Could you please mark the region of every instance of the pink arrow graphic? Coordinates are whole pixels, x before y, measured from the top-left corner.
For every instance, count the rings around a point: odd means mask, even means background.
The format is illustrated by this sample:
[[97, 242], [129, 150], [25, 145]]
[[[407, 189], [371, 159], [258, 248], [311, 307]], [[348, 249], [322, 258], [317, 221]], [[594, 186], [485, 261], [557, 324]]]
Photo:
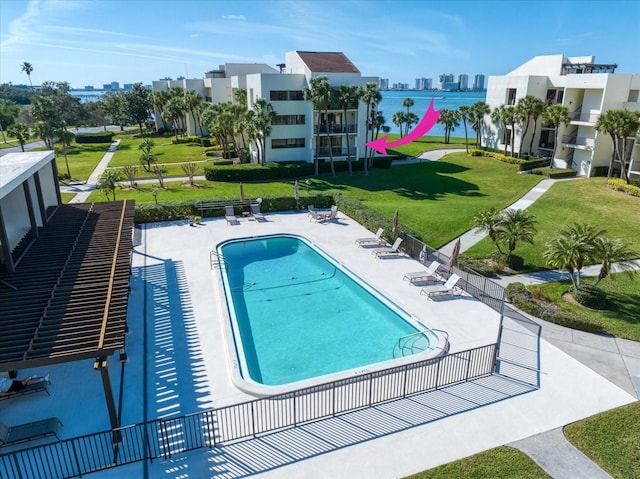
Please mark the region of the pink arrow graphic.
[[436, 123], [440, 115], [440, 110], [435, 111], [433, 107], [433, 99], [432, 97], [428, 110], [415, 128], [402, 138], [387, 143], [388, 134], [385, 135], [373, 141], [366, 143], [365, 146], [369, 147], [386, 156], [388, 154], [386, 150], [388, 148], [399, 146], [416, 140], [418, 139], [428, 132]]

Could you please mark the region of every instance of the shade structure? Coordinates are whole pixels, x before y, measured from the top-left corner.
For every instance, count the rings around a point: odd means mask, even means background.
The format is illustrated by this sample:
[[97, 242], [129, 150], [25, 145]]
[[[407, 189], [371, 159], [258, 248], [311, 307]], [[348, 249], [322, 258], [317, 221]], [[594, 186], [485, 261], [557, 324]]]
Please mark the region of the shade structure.
[[398, 232], [399, 216], [398, 210], [396, 208], [395, 213], [393, 219], [392, 235], [397, 236]]
[[244, 204], [245, 199], [243, 183], [240, 183], [240, 199]]
[[455, 244], [450, 257], [449, 262], [450, 266], [457, 266], [458, 262], [458, 257], [460, 252], [461, 244], [460, 238], [458, 238]]

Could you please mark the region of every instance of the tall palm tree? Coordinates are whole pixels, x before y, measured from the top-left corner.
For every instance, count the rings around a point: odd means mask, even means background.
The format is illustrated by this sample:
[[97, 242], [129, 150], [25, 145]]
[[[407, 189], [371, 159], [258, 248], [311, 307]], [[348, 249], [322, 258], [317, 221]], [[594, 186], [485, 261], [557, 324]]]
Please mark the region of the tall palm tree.
[[196, 116], [200, 109], [200, 105], [203, 101], [200, 94], [194, 90], [189, 90], [184, 92], [184, 104], [186, 109], [189, 110], [192, 116], [194, 124], [194, 132], [197, 124], [199, 127], [201, 136], [204, 136], [202, 126], [199, 120]]
[[163, 115], [164, 108], [170, 97], [169, 91], [164, 90], [162, 91], [154, 91], [152, 96], [153, 106], [157, 113], [159, 115], [163, 125], [163, 129], [167, 131], [167, 125], [165, 119]]
[[[509, 105], [504, 107], [502, 114], [503, 116], [503, 123], [510, 126], [510, 132], [511, 156], [515, 158], [515, 137], [516, 125], [518, 122], [518, 114], [515, 106]], [[505, 155], [506, 153], [506, 144], [505, 146]]]
[[[365, 138], [367, 138], [369, 132], [372, 132], [371, 109], [375, 110], [378, 104], [383, 99], [376, 84], [372, 82], [368, 82], [365, 86], [358, 89], [358, 96], [366, 105], [366, 127]], [[373, 156], [373, 150], [371, 149], [371, 153], [368, 153], [365, 147], [364, 175], [368, 175], [368, 161], [369, 155]]]
[[165, 105], [163, 110], [162, 115], [163, 120], [168, 122], [172, 124], [174, 130], [176, 141], [178, 137], [179, 121], [183, 116], [183, 100], [179, 97], [174, 97], [169, 99]]
[[67, 152], [68, 148], [75, 137], [74, 133], [70, 131], [69, 132], [66, 128], [62, 128], [56, 131], [56, 135], [63, 146], [63, 151], [68, 178], [71, 179], [71, 177], [69, 165]]
[[270, 136], [272, 128], [272, 124], [277, 114], [273, 109], [273, 105], [264, 98], [259, 98], [255, 103], [253, 109], [255, 113], [254, 122], [256, 126], [257, 138], [262, 152], [261, 157], [261, 163], [266, 165], [266, 139]]
[[533, 244], [533, 239], [537, 233], [536, 220], [534, 216], [521, 209], [509, 209], [502, 213], [501, 220], [496, 231], [496, 237], [497, 241], [501, 241], [507, 243], [507, 257], [511, 256], [516, 247], [518, 241], [522, 241]]
[[[521, 158], [524, 153], [523, 148], [524, 141], [530, 125], [536, 103], [539, 99], [533, 95], [527, 95], [524, 97], [519, 99], [516, 105], [516, 109], [518, 121], [521, 125], [521, 133], [519, 149], [519, 157]], [[535, 128], [534, 130], [534, 136], [535, 134]], [[531, 153], [530, 149], [528, 153]]]
[[486, 232], [491, 240], [497, 248], [499, 253], [503, 253], [497, 241], [497, 237], [496, 236], [498, 227], [502, 219], [502, 214], [500, 210], [496, 208], [491, 208], [478, 212], [472, 219], [472, 227], [477, 229], [482, 232]]
[[246, 108], [247, 106], [247, 90], [242, 88], [241, 88], [234, 90], [233, 94], [234, 102]]
[[465, 105], [461, 105], [458, 109], [459, 118], [462, 119], [464, 127], [465, 137], [466, 152], [469, 153], [467, 122], [473, 118], [473, 111], [471, 106]]
[[7, 133], [17, 139], [21, 147], [22, 152], [24, 152], [24, 146], [26, 142], [29, 138], [29, 128], [26, 124], [20, 123], [14, 123], [7, 128]]
[[530, 110], [531, 117], [533, 120], [533, 130], [530, 141], [530, 142], [528, 151], [530, 155], [533, 151], [533, 146], [536, 133], [537, 129], [537, 124], [538, 120], [541, 116], [546, 106], [545, 102], [541, 98], [534, 97]]
[[347, 153], [348, 171], [350, 176], [352, 175], [351, 152], [350, 148], [348, 120], [347, 113], [347, 109], [356, 106], [358, 101], [357, 94], [357, 87], [353, 85], [340, 85], [338, 88], [336, 97], [338, 106], [343, 110], [343, 121], [346, 134], [347, 148]]
[[627, 156], [627, 138], [631, 136], [635, 136], [640, 128], [640, 112], [630, 110], [626, 108], [619, 110], [610, 110], [601, 115], [596, 123], [595, 128], [599, 131], [607, 132], [611, 137], [613, 145], [613, 149], [612, 158], [609, 165], [608, 178], [610, 178], [612, 172], [614, 159], [620, 163], [621, 172], [619, 176], [629, 184], [629, 179], [626, 166]]
[[25, 61], [21, 66], [21, 71], [25, 72], [27, 74], [30, 84], [32, 91], [33, 87], [31, 79], [31, 74], [33, 71], [33, 67], [31, 63]]
[[459, 115], [457, 110], [452, 110], [443, 108], [440, 113], [437, 123], [444, 125], [445, 133], [445, 142], [447, 145], [450, 141], [450, 135], [452, 130], [459, 126]]
[[[315, 175], [317, 176], [319, 171], [319, 145], [322, 115], [322, 110], [325, 110], [325, 125], [329, 150], [331, 154], [331, 148], [329, 135], [328, 112], [328, 105], [331, 94], [331, 87], [327, 76], [323, 76], [312, 78], [309, 82], [309, 87], [304, 89], [304, 95], [305, 99], [311, 101], [313, 106], [313, 110], [317, 110], [316, 131]], [[332, 154], [330, 157], [331, 163], [331, 170], [334, 177], [335, 173]]]
[[401, 139], [404, 135], [403, 126], [405, 122], [406, 117], [406, 113], [402, 111], [395, 112], [392, 116], [391, 120], [394, 125], [398, 126], [400, 132]]
[[551, 165], [552, 167], [554, 161], [558, 143], [559, 141], [559, 128], [561, 124], [567, 125], [570, 121], [569, 109], [557, 102], [546, 107], [543, 113], [543, 121], [546, 123], [550, 123], [554, 125], [554, 146], [552, 154]]
[[414, 113], [412, 112], [408, 112], [410, 113], [405, 114], [405, 135], [407, 135], [413, 126], [417, 124], [419, 120], [418, 116]]
[[402, 103], [403, 107], [406, 107], [406, 113], [409, 114], [410, 112], [410, 107], [414, 106], [414, 100], [411, 98], [405, 98]]
[[483, 101], [478, 101], [472, 106], [474, 123], [473, 122], [472, 128], [476, 133], [476, 146], [479, 147], [481, 146], [481, 139], [482, 127], [484, 123], [484, 119], [485, 115], [489, 115], [491, 112], [490, 106]]

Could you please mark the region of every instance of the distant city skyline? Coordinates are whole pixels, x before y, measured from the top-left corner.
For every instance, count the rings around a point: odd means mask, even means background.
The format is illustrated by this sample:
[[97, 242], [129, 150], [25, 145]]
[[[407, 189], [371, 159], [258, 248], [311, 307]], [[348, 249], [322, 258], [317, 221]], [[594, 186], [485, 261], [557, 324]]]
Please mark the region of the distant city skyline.
[[[435, 78], [444, 72], [469, 73], [469, 84], [477, 71], [486, 76], [504, 75], [526, 60], [538, 55], [561, 54], [568, 56], [595, 55], [597, 62], [618, 64], [617, 73], [636, 73], [640, 71], [640, 57], [637, 53], [636, 29], [640, 21], [640, 2], [636, 1], [456, 1], [272, 1], [203, 1], [81, 0], [3, 0], [0, 5], [0, 83], [31, 84], [21, 67], [24, 62], [32, 64], [31, 80], [35, 86], [45, 81], [68, 81], [75, 90], [90, 84], [99, 89], [103, 84], [118, 81], [121, 85], [140, 82], [146, 85], [163, 77], [203, 78], [205, 72], [225, 63], [265, 63], [272, 66], [282, 62], [287, 51], [343, 51], [364, 75], [386, 78], [413, 86], [416, 78]], [[615, 25], [614, 33], [603, 25]]]

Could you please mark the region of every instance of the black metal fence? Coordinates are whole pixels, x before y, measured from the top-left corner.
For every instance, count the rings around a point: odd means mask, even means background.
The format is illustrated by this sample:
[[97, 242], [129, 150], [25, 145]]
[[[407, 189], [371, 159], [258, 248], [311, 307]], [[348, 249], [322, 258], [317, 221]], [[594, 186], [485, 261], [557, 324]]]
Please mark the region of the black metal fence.
[[448, 279], [450, 275], [455, 273], [461, 278], [457, 285], [470, 294], [485, 304], [501, 314], [503, 313], [504, 300], [505, 296], [505, 288], [499, 284], [465, 266], [450, 266], [450, 257], [430, 247], [416, 238], [406, 233], [399, 234], [403, 239], [402, 250], [411, 257], [425, 264], [435, 260], [447, 267], [438, 270], [438, 274]]
[[491, 344], [477, 348], [337, 381], [280, 395], [169, 419], [160, 419], [8, 453], [0, 456], [0, 476], [4, 479], [61, 479], [79, 477], [89, 473], [146, 460], [165, 459], [192, 450], [245, 439], [362, 408], [490, 375], [494, 372], [498, 345]]

